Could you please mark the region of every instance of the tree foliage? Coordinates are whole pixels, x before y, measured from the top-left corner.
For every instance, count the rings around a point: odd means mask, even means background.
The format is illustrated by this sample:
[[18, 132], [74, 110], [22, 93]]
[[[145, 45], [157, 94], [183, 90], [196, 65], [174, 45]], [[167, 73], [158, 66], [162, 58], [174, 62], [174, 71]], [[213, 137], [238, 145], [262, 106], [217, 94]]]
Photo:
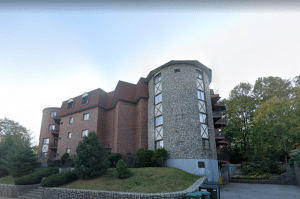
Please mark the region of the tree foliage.
[[296, 76], [292, 81], [275, 77], [267, 77], [259, 78], [255, 83], [254, 87], [248, 83], [241, 83], [235, 87], [230, 93], [229, 98], [222, 101], [226, 108], [224, 114], [227, 124], [226, 128], [224, 129], [225, 135], [230, 143], [229, 152], [235, 153], [232, 147], [233, 144], [236, 152], [239, 150], [243, 157], [249, 160], [256, 153], [264, 159], [277, 160], [284, 155], [286, 162], [288, 151], [294, 148], [297, 143], [300, 143], [300, 109], [300, 76]]
[[97, 177], [105, 173], [109, 167], [108, 155], [107, 154], [105, 150], [101, 145], [99, 139], [99, 138], [95, 132], [90, 132], [88, 136], [84, 136], [82, 141], [80, 141], [76, 150], [77, 155], [76, 155], [74, 159], [75, 169], [79, 179], [88, 179], [92, 178]]
[[32, 147], [30, 145], [30, 135], [29, 131], [18, 123], [6, 118], [0, 120], [0, 131], [1, 135], [0, 148], [0, 173], [4, 173], [6, 172], [14, 177], [19, 177], [31, 173], [34, 169], [38, 167], [40, 163], [37, 162], [37, 158]]

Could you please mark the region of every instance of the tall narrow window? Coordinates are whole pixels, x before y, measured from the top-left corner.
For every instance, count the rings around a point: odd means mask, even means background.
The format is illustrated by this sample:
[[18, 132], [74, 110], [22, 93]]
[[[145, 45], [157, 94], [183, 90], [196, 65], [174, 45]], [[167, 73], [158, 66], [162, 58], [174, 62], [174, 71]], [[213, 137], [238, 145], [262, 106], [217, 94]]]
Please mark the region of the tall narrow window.
[[51, 112], [51, 116], [49, 117], [56, 117], [56, 112]]
[[73, 133], [69, 132], [68, 133], [68, 139], [71, 139], [71, 134]]
[[159, 95], [155, 96], [155, 104], [157, 104], [161, 102], [162, 102], [162, 94], [157, 94]]
[[83, 119], [84, 121], [89, 120], [89, 113], [83, 115]]
[[88, 103], [88, 95], [86, 92], [82, 97], [82, 103], [81, 104], [83, 105]]
[[43, 139], [42, 152], [42, 158], [46, 158], [47, 157], [48, 147], [49, 142], [49, 138], [45, 138]]
[[54, 146], [57, 146], [58, 140], [56, 138], [54, 141]]
[[67, 151], [65, 152], [70, 154], [70, 148], [67, 148], [66, 150]]
[[73, 117], [70, 117], [70, 119], [69, 123], [72, 124], [73, 124]]
[[163, 116], [162, 97], [162, 91], [161, 72], [154, 77], [154, 88], [155, 100], [154, 98], [155, 106], [155, 115], [154, 113], [155, 119], [154, 140], [155, 142], [155, 149], [163, 147]]

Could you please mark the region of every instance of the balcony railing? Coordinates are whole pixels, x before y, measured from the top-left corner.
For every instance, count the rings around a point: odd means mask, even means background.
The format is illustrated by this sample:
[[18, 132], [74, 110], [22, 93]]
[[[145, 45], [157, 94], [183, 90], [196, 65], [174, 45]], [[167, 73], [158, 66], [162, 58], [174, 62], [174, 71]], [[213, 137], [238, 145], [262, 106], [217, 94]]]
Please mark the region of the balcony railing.
[[222, 115], [222, 111], [213, 111], [213, 116], [216, 117], [222, 117], [223, 113]]
[[57, 144], [55, 144], [49, 143], [49, 148], [53, 150], [57, 150]]

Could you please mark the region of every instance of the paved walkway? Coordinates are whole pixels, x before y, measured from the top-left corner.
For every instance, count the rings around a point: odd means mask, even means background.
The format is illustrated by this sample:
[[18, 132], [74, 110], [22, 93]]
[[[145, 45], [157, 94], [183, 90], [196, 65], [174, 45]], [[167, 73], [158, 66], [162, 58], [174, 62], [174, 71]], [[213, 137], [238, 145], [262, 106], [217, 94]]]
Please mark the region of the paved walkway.
[[228, 183], [224, 185], [221, 185], [220, 192], [221, 199], [276, 199], [283, 199], [281, 198], [290, 199], [295, 199], [300, 198], [300, 188], [299, 186], [291, 185], [287, 185], [265, 184], [259, 184], [237, 183], [230, 183], [226, 182]]

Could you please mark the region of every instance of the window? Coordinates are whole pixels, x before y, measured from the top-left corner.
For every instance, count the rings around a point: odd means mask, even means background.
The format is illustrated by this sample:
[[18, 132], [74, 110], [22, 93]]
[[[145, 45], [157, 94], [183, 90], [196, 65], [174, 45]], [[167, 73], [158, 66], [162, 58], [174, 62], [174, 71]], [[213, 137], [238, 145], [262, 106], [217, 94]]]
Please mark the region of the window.
[[70, 117], [69, 123], [72, 124], [73, 124], [73, 117]]
[[155, 144], [155, 149], [162, 148], [163, 148], [163, 140], [159, 140], [161, 141], [156, 141]]
[[111, 148], [106, 148], [105, 147], [106, 151], [111, 152]]
[[202, 77], [202, 72], [198, 70], [196, 70], [196, 76], [197, 78], [202, 79], [203, 75]]
[[73, 107], [73, 102], [69, 102], [68, 104], [68, 108], [66, 109], [72, 109]]
[[68, 105], [67, 109], [72, 109], [73, 107], [73, 99], [71, 99], [68, 101]]
[[197, 90], [197, 93], [198, 99], [205, 101], [204, 92], [203, 91]]
[[42, 152], [42, 156], [43, 158], [47, 158], [47, 152]]
[[84, 121], [89, 120], [89, 113], [83, 115], [83, 119]]
[[163, 117], [161, 116], [159, 116], [155, 118], [155, 126], [158, 126], [163, 124]]
[[43, 144], [49, 144], [49, 138], [44, 138], [43, 140]]
[[158, 94], [160, 95], [155, 96], [155, 104], [157, 104], [161, 102], [162, 102], [162, 94]]
[[71, 139], [71, 134], [73, 133], [69, 132], [68, 133], [68, 139]]
[[200, 122], [203, 123], [207, 124], [205, 123], [207, 123], [207, 119], [206, 114], [201, 113], [199, 114], [200, 118]]
[[51, 112], [51, 116], [49, 117], [55, 117], [56, 116], [56, 112]]
[[155, 77], [155, 84], [156, 84], [161, 81], [161, 73], [160, 73], [156, 76]]
[[54, 141], [54, 146], [57, 146], [58, 140], [56, 138]]
[[66, 151], [66, 153], [70, 153], [70, 148], [67, 148]]
[[174, 71], [175, 73], [180, 72], [180, 69], [174, 69]]
[[88, 103], [88, 95], [86, 92], [82, 97], [82, 103], [81, 104], [83, 105]]
[[87, 136], [88, 136], [88, 130], [83, 130], [82, 133], [82, 137]]
[[54, 131], [55, 129], [55, 125], [49, 125], [49, 129], [50, 131]]
[[202, 139], [202, 143], [203, 149], [209, 149], [209, 140], [207, 139]]

